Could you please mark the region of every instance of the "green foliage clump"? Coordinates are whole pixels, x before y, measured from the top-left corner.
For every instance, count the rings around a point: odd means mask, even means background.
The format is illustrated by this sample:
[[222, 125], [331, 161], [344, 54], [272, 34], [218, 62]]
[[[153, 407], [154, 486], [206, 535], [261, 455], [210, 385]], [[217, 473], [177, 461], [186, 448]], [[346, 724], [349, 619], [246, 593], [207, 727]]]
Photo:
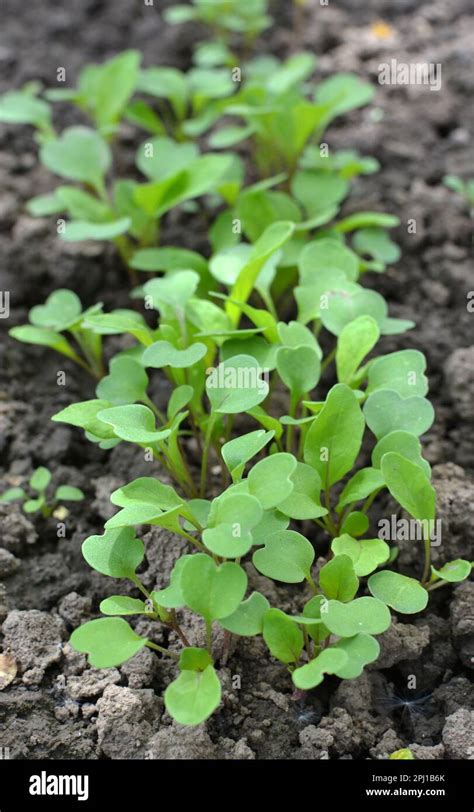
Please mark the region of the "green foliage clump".
[[49, 470], [44, 467], [39, 467], [33, 473], [28, 482], [28, 489], [33, 492], [34, 496], [30, 496], [23, 488], [18, 486], [7, 489], [0, 496], [0, 504], [8, 504], [17, 501], [21, 501], [24, 512], [32, 514], [39, 512], [46, 518], [50, 516], [61, 506], [62, 502], [74, 502], [83, 500], [85, 496], [82, 490], [74, 486], [62, 485], [57, 487], [52, 497], [48, 497], [47, 492], [52, 476]]
[[[133, 443], [151, 466], [150, 475], [125, 484], [110, 495], [117, 512], [106, 522], [104, 534], [86, 538], [82, 548], [87, 563], [103, 575], [132, 582], [137, 595], [110, 595], [101, 602], [102, 617], [75, 629], [70, 643], [98, 669], [120, 665], [146, 646], [175, 660], [179, 674], [163, 694], [167, 711], [181, 724], [198, 725], [219, 706], [221, 696], [213, 634], [221, 626], [228, 651], [230, 636], [262, 636], [270, 654], [286, 667], [295, 687], [304, 691], [317, 687], [327, 675], [354, 680], [379, 654], [378, 636], [390, 627], [392, 611], [410, 615], [424, 610], [431, 590], [467, 578], [472, 564], [461, 559], [431, 568], [430, 538], [436, 516], [435, 494], [419, 437], [433, 425], [424, 354], [414, 349], [383, 352], [383, 337], [405, 334], [415, 323], [390, 316], [385, 297], [365, 284], [369, 272], [381, 273], [401, 255], [388, 233], [399, 221], [386, 213], [363, 211], [344, 216], [340, 211], [355, 177], [377, 171], [377, 163], [350, 150], [332, 154], [323, 140], [327, 127], [340, 115], [371, 102], [373, 88], [353, 75], [340, 74], [314, 85], [314, 56], [302, 52], [282, 62], [269, 55], [247, 60], [237, 72], [231, 71], [231, 33], [251, 41], [267, 25], [266, 3], [196, 2], [170, 11], [172, 21], [199, 20], [219, 31], [217, 40], [196, 52], [196, 64], [187, 72], [165, 67], [140, 68], [140, 56], [133, 50], [82, 71], [76, 88], [47, 91], [41, 99], [35, 87], [6, 95], [0, 101], [0, 119], [35, 126], [43, 165], [69, 183], [28, 203], [32, 215], [68, 215], [57, 230], [65, 240], [99, 239], [113, 241], [130, 271], [136, 308], [104, 312], [101, 303], [84, 309], [75, 293], [60, 289], [29, 313], [30, 324], [10, 331], [20, 341], [46, 345], [76, 362], [98, 379], [94, 399], [69, 404], [52, 418], [83, 430], [87, 439], [107, 451], [122, 442]], [[391, 500], [424, 530], [419, 580], [391, 569], [398, 551], [371, 528], [371, 505], [380, 495]], [[139, 531], [143, 526], [159, 527], [187, 541], [188, 549], [176, 562], [166, 588], [149, 591], [139, 577], [146, 550]], [[210, 223], [206, 254], [159, 243], [161, 221], [176, 206], [185, 214], [205, 215]], [[114, 178], [111, 153], [125, 119], [148, 133], [135, 158], [142, 180]], [[281, 584], [300, 584], [299, 611], [289, 615], [249, 585], [253, 574]], [[136, 633], [125, 617], [144, 615], [174, 634], [183, 646], [179, 652]], [[89, 117], [92, 126], [75, 126], [56, 134], [50, 102], [69, 101]], [[201, 619], [207, 645], [189, 641], [181, 626], [182, 613], [193, 613]], [[102, 336], [126, 336], [126, 346], [103, 367]], [[243, 154], [252, 156], [253, 184], [245, 186]], [[167, 385], [166, 397], [155, 403], [153, 378]], [[316, 562], [315, 539], [326, 544], [325, 563]], [[163, 477], [154, 476], [153, 461], [158, 462]], [[46, 482], [37, 503], [43, 510]]]

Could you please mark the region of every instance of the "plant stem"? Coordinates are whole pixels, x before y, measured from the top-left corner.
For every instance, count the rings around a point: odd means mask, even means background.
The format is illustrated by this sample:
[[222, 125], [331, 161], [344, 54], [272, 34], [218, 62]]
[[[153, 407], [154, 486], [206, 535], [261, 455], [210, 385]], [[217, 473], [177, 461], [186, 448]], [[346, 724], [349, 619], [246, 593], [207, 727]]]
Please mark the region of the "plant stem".
[[212, 658], [212, 622], [206, 620], [206, 643], [208, 651]]
[[431, 554], [430, 545], [431, 543], [428, 537], [424, 542], [424, 550], [425, 558], [422, 579], [421, 583], [424, 585], [428, 583], [430, 578], [431, 564]]
[[200, 485], [200, 494], [201, 498], [204, 498], [206, 491], [208, 468], [209, 453], [212, 437], [213, 430], [218, 416], [215, 413], [211, 412], [208, 423], [204, 443], [202, 458]]
[[179, 660], [179, 655], [166, 649], [159, 645], [154, 643], [151, 641], [147, 641], [146, 644], [149, 647], [159, 652], [164, 655], [172, 658], [177, 661]]
[[324, 372], [327, 367], [331, 364], [334, 359], [336, 355], [336, 348], [334, 348], [326, 357], [323, 361], [321, 365], [321, 374]]
[[144, 586], [138, 576], [135, 573], [135, 575], [131, 580], [147, 599], [150, 599], [150, 594]]
[[178, 621], [176, 617], [176, 613], [173, 608], [170, 613], [172, 619], [170, 624], [172, 628], [178, 636], [185, 647], [190, 647], [190, 643], [179, 625]]

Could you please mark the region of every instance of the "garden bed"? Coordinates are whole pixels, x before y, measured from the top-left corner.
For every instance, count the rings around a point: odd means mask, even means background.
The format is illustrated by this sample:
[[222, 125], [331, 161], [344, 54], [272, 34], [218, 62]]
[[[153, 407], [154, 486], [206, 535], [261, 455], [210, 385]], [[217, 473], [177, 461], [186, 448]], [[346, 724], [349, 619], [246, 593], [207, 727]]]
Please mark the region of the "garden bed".
[[[240, 758], [247, 759], [380, 758], [408, 746], [417, 758], [473, 758], [474, 586], [469, 582], [435, 591], [425, 614], [400, 620], [380, 638], [382, 655], [357, 681], [341, 682], [333, 677], [304, 698], [294, 691], [284, 667], [267, 657], [261, 639], [240, 639], [219, 673], [225, 689], [221, 709], [198, 728], [183, 728], [170, 720], [159, 697], [173, 670], [147, 648], [121, 667], [96, 672], [66, 642], [73, 628], [97, 614], [99, 600], [110, 591], [110, 581], [90, 570], [81, 555], [80, 544], [90, 534], [102, 532], [103, 522], [112, 514], [109, 493], [135, 477], [151, 474], [134, 447], [121, 444], [109, 453], [85, 442], [74, 428], [49, 422], [52, 415], [71, 402], [94, 397], [94, 384], [85, 374], [43, 348], [27, 348], [7, 337], [6, 330], [25, 321], [28, 310], [59, 286], [78, 292], [85, 307], [102, 300], [107, 308], [129, 306], [126, 274], [114, 252], [100, 243], [60, 243], [53, 219], [35, 220], [25, 214], [24, 204], [31, 196], [51, 189], [51, 177], [38, 164], [30, 130], [7, 127], [0, 134], [1, 233], [0, 238], [1, 289], [11, 291], [11, 317], [2, 321], [0, 431], [2, 488], [18, 484], [39, 465], [48, 465], [56, 482], [79, 486], [88, 500], [70, 508], [66, 539], [58, 539], [54, 520], [31, 518], [12, 506], [0, 506], [0, 618], [5, 645], [11, 648], [20, 667], [18, 678], [0, 694], [1, 741], [19, 758]], [[284, 57], [294, 48], [307, 48], [317, 54], [321, 76], [348, 70], [376, 82], [379, 62], [399, 61], [442, 62], [443, 84], [440, 93], [425, 87], [378, 87], [375, 103], [329, 128], [330, 148], [352, 148], [379, 159], [380, 173], [359, 178], [345, 214], [358, 210], [388, 211], [401, 219], [395, 238], [403, 251], [401, 260], [375, 281], [396, 317], [415, 320], [417, 327], [409, 334], [411, 346], [426, 353], [436, 422], [425, 438], [425, 455], [432, 467], [443, 531], [442, 547], [433, 554], [433, 562], [471, 557], [474, 510], [474, 365], [473, 314], [467, 310], [467, 293], [474, 288], [471, 260], [471, 224], [466, 204], [441, 184], [444, 174], [468, 175], [472, 169], [472, 109], [468, 103], [474, 86], [473, 56], [468, 37], [468, 0], [445, 3], [372, 2], [363, 6], [349, 0], [322, 8], [316, 2], [296, 42], [284, 13], [276, 12], [277, 27], [262, 38], [262, 48]], [[80, 67], [133, 46], [143, 51], [145, 64], [188, 65], [196, 31], [193, 26], [167, 27], [159, 18], [159, 2], [152, 8], [126, 0], [83, 3], [66, 8], [35, 0], [19, 9], [7, 0], [0, 58], [7, 90], [37, 78], [49, 84], [58, 66], [66, 65], [72, 81]], [[183, 545], [167, 531], [154, 527], [145, 537], [148, 554], [141, 578], [148, 588], [163, 588]], [[203, 224], [191, 215], [173, 212], [165, 222], [161, 243], [204, 250]], [[301, 610], [301, 590], [271, 583], [253, 572], [251, 583], [285, 611]], [[401, 544], [400, 562], [403, 572], [419, 577], [419, 559], [412, 546]], [[173, 638], [159, 638], [146, 618], [135, 627], [158, 643], [176, 644]], [[384, 353], [405, 347], [403, 336], [383, 338]], [[129, 166], [135, 144], [131, 136], [118, 160]], [[166, 403], [166, 385], [156, 383], [155, 402]], [[66, 386], [57, 386], [58, 369], [66, 371]], [[407, 221], [415, 219], [417, 233], [408, 233]], [[186, 629], [198, 641], [203, 629]], [[391, 30], [372, 25], [381, 17]], [[406, 689], [414, 676], [417, 690]]]

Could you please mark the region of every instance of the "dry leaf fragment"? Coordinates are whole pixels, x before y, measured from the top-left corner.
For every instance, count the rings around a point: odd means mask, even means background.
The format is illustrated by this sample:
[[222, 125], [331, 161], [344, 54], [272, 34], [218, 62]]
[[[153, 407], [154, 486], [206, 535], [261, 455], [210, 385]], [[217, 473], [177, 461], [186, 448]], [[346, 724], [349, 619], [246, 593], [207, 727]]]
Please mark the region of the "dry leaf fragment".
[[9, 654], [0, 654], [0, 691], [5, 689], [15, 678], [17, 674], [17, 664], [13, 656]]

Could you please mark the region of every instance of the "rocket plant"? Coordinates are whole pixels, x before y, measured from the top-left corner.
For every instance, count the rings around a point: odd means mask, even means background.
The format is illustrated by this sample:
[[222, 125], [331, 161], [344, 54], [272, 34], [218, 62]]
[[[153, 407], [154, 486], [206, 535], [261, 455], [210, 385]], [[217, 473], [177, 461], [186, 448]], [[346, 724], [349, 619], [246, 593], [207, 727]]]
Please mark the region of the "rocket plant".
[[[99, 604], [102, 615], [73, 631], [70, 644], [99, 669], [118, 666], [146, 647], [176, 661], [177, 676], [163, 694], [167, 710], [179, 724], [198, 725], [219, 707], [222, 691], [217, 668], [228, 654], [231, 635], [263, 638], [270, 655], [281, 662], [298, 691], [315, 689], [327, 675], [354, 680], [379, 654], [378, 636], [390, 627], [392, 613], [415, 614], [425, 610], [431, 590], [469, 577], [471, 562], [458, 560], [431, 567], [430, 536], [436, 516], [436, 498], [420, 438], [433, 424], [424, 354], [412, 349], [384, 352], [384, 336], [403, 334], [415, 324], [390, 316], [384, 296], [365, 284], [368, 273], [380, 273], [399, 259], [399, 249], [387, 233], [399, 220], [388, 214], [366, 211], [340, 215], [352, 178], [378, 170], [377, 162], [352, 151], [328, 152], [322, 149], [325, 129], [336, 117], [370, 102], [373, 88], [352, 75], [340, 74], [313, 85], [314, 58], [302, 52], [283, 62], [269, 56], [247, 60], [235, 82], [229, 39], [224, 36], [196, 52], [196, 64], [187, 72], [165, 67], [141, 68], [139, 54], [132, 50], [81, 71], [76, 89], [53, 89], [40, 96], [35, 86], [4, 95], [0, 101], [0, 120], [34, 125], [43, 165], [68, 183], [28, 203], [32, 215], [61, 215], [57, 232], [65, 240], [99, 239], [113, 242], [130, 270], [135, 308], [104, 312], [101, 303], [85, 309], [74, 292], [60, 289], [29, 313], [30, 324], [14, 328], [10, 334], [21, 341], [49, 346], [88, 371], [96, 380], [95, 398], [68, 405], [52, 418], [83, 430], [87, 439], [106, 450], [128, 441], [150, 464], [150, 474], [123, 485], [110, 495], [117, 512], [106, 522], [103, 534], [86, 538], [81, 549], [88, 564], [102, 574], [133, 583], [134, 595], [109, 595]], [[395, 570], [397, 548], [375, 533], [372, 505], [389, 499], [423, 528], [416, 578]], [[170, 10], [172, 20], [197, 19], [254, 38], [267, 22], [264, 4], [196, 2]], [[181, 537], [188, 544], [163, 589], [149, 591], [140, 575], [147, 551], [141, 536], [148, 525], [164, 529], [162, 544]], [[208, 219], [208, 254], [159, 243], [160, 222], [173, 208]], [[137, 150], [136, 167], [143, 177], [115, 178], [111, 168], [124, 120], [146, 131], [148, 138]], [[287, 613], [251, 587], [253, 573], [280, 584], [300, 584], [299, 612]], [[90, 122], [55, 132], [52, 103], [71, 102]], [[127, 346], [105, 364], [101, 342], [109, 335], [127, 335]], [[188, 638], [182, 619], [190, 612], [201, 618], [205, 643]], [[156, 621], [159, 643], [134, 631], [134, 616]], [[251, 162], [253, 183], [245, 186], [243, 154]], [[215, 643], [217, 628], [224, 629], [224, 655]], [[161, 383], [159, 400], [154, 399], [153, 379]], [[325, 557], [317, 560], [315, 541]]]

